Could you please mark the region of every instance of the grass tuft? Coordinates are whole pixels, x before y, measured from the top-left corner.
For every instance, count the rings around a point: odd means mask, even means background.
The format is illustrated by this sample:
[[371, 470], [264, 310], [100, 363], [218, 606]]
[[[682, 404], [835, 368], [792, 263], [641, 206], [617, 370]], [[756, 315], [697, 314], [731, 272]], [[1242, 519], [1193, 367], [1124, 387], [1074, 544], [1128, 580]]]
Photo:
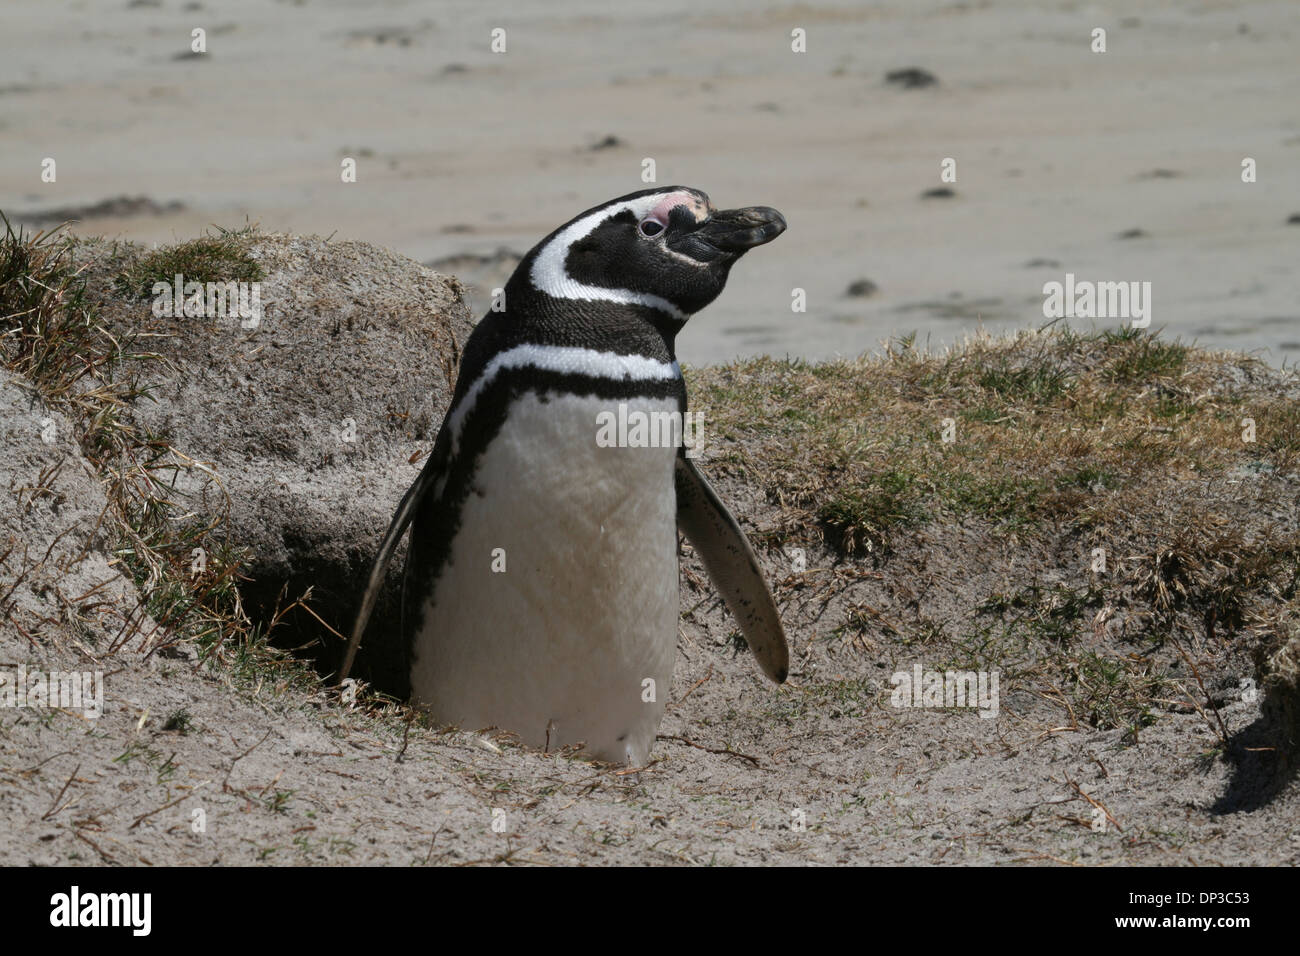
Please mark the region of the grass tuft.
[[[238, 588], [241, 557], [224, 539], [224, 512], [206, 521], [197, 519], [177, 481], [182, 473], [198, 469], [210, 478], [212, 471], [166, 442], [133, 426], [125, 412], [129, 404], [149, 397], [126, 367], [165, 360], [155, 353], [140, 350], [134, 337], [113, 333], [99, 315], [74, 260], [75, 241], [57, 231], [29, 233], [14, 229], [0, 212], [6, 230], [0, 241], [0, 361], [11, 371], [25, 378], [49, 407], [69, 417], [82, 452], [100, 478], [109, 504], [102, 528], [122, 569], [133, 579], [158, 630], [150, 629], [140, 614], [116, 636], [107, 653], [134, 645], [147, 654], [188, 640], [198, 646], [203, 659], [249, 681], [275, 675], [284, 683], [313, 684], [309, 668], [270, 646], [262, 629], [253, 626], [242, 608]], [[126, 284], [133, 290], [172, 267], [197, 280], [211, 275], [262, 275], [244, 252], [250, 230], [201, 239], [147, 255]], [[39, 634], [43, 623], [35, 620], [28, 633]], [[218, 481], [213, 482], [217, 494], [225, 494]]]
[[253, 282], [265, 278], [264, 268], [249, 254], [251, 240], [256, 234], [255, 227], [250, 226], [237, 230], [218, 229], [216, 233], [150, 251], [126, 265], [114, 282], [122, 294], [137, 298], [150, 297], [155, 282], [172, 286], [177, 275], [181, 275], [184, 282]]

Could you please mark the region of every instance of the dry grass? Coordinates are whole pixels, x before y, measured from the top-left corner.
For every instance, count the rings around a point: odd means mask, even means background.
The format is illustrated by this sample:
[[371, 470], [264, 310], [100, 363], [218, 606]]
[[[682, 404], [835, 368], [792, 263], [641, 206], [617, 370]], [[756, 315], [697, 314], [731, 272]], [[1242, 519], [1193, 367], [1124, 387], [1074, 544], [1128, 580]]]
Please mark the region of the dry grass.
[[[1030, 523], [1068, 521], [1081, 528], [1123, 518], [1152, 488], [1152, 477], [1207, 480], [1227, 478], [1236, 468], [1255, 475], [1293, 471], [1300, 453], [1300, 410], [1294, 398], [1250, 385], [1267, 377], [1266, 367], [1245, 355], [1203, 352], [1132, 330], [1083, 335], [1068, 331], [1023, 333], [1011, 339], [980, 338], [944, 354], [921, 354], [907, 341], [892, 346], [885, 356], [815, 365], [762, 358], [691, 372], [693, 406], [704, 411], [722, 462], [792, 513], [789, 531], [817, 529], [843, 554], [888, 546], [893, 533], [924, 521], [975, 515], [996, 520], [1009, 530]], [[1256, 441], [1244, 443], [1242, 418], [1255, 421]]]
[[[1132, 740], [1159, 710], [1202, 709], [1219, 736], [1212, 697], [1188, 673], [1202, 670], [1232, 684], [1278, 651], [1290, 632], [1282, 620], [1295, 613], [1300, 572], [1300, 530], [1292, 517], [1300, 483], [1300, 393], [1295, 378], [1241, 354], [1208, 352], [1135, 330], [1081, 334], [1063, 328], [973, 340], [942, 354], [923, 354], [908, 340], [892, 344], [884, 355], [823, 364], [762, 358], [688, 372], [693, 408], [704, 411], [709, 469], [762, 490], [775, 513], [757, 536], [770, 546], [800, 546], [819, 538], [844, 563], [870, 554], [894, 606], [912, 610], [887, 617], [859, 598], [843, 604], [834, 634], [859, 648], [922, 648], [949, 667], [999, 668], [1019, 686], [1060, 707], [1067, 726], [1124, 729]], [[938, 621], [917, 596], [944, 586], [933, 576], [939, 566], [963, 569], [972, 581], [993, 566], [1015, 587], [956, 594]], [[969, 526], [985, 530], [1002, 551], [935, 558], [934, 544]], [[786, 582], [780, 596], [791, 601], [808, 585]], [[836, 600], [833, 587], [821, 595], [820, 619]]]
[[[150, 399], [134, 379], [122, 373], [125, 362], [162, 362], [160, 355], [140, 349], [136, 340], [115, 336], [98, 315], [74, 258], [75, 241], [55, 231], [33, 233], [15, 232], [6, 219], [0, 250], [0, 361], [31, 384], [47, 406], [69, 417], [82, 452], [100, 478], [110, 507], [100, 521], [117, 562], [138, 587], [156, 629], [142, 616], [133, 616], [105, 653], [132, 647], [149, 654], [182, 641], [193, 641], [206, 659], [223, 665], [231, 674], [248, 679], [272, 679], [299, 686], [310, 679], [304, 667], [268, 646], [265, 627], [255, 627], [243, 611], [238, 590], [240, 555], [225, 539], [222, 514], [201, 518], [188, 506], [176, 484], [180, 473], [197, 469], [217, 479], [209, 466], [131, 425], [124, 413], [129, 404]], [[233, 239], [217, 245], [220, 256], [207, 270], [223, 268]], [[186, 268], [198, 267], [196, 243], [184, 243]], [[32, 568], [5, 568], [16, 577], [32, 573]], [[173, 261], [165, 249], [155, 255], [170, 265]]]

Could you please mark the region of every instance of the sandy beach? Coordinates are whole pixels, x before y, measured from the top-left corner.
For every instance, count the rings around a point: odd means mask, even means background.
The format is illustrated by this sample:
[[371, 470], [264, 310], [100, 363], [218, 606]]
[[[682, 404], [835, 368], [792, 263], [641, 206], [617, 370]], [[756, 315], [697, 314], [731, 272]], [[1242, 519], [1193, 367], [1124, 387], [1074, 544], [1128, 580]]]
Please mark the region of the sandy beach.
[[[992, 331], [1043, 325], [1044, 283], [1079, 280], [1151, 282], [1152, 326], [1203, 344], [1258, 351], [1272, 365], [1300, 356], [1295, 270], [1300, 214], [1300, 68], [1294, 55], [1300, 12], [1291, 2], [1140, 4], [1134, 14], [1092, 3], [687, 4], [674, 0], [633, 8], [579, 1], [524, 7], [463, 3], [208, 3], [136, 0], [109, 4], [8, 2], [0, 89], [0, 210], [39, 223], [120, 197], [149, 199], [84, 211], [76, 231], [154, 243], [191, 237], [214, 224], [367, 240], [422, 261], [525, 249], [580, 209], [642, 187], [643, 159], [654, 159], [657, 183], [699, 186], [721, 207], [761, 203], [781, 208], [791, 226], [776, 253], [739, 267], [725, 297], [689, 325], [678, 342], [681, 359], [694, 365], [759, 353], [817, 358], [855, 355], [912, 330], [933, 344], [959, 341], [980, 325]], [[927, 70], [938, 82], [914, 88], [884, 80], [889, 70]], [[191, 55], [191, 30], [204, 29], [207, 53]], [[339, 164], [356, 159], [357, 182], [342, 183]], [[943, 159], [955, 159], [956, 182], [940, 182]], [[1255, 159], [1257, 182], [1242, 182], [1242, 159]], [[57, 181], [41, 181], [44, 158], [56, 159]], [[1106, 29], [1106, 53], [1092, 52], [1094, 28]], [[806, 291], [806, 312], [791, 311], [793, 289]], [[804, 30], [806, 53], [792, 51], [794, 30]], [[492, 52], [494, 29], [504, 30], [505, 52]], [[862, 279], [869, 295], [845, 294]]]

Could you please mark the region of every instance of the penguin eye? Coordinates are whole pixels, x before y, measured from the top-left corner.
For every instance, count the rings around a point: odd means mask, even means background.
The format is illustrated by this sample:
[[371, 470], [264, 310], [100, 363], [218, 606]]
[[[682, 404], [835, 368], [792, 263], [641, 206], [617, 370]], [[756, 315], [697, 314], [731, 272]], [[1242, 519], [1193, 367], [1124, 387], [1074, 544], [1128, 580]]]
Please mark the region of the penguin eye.
[[640, 231], [644, 236], [653, 237], [661, 233], [665, 227], [663, 223], [653, 218], [647, 218], [639, 224]]

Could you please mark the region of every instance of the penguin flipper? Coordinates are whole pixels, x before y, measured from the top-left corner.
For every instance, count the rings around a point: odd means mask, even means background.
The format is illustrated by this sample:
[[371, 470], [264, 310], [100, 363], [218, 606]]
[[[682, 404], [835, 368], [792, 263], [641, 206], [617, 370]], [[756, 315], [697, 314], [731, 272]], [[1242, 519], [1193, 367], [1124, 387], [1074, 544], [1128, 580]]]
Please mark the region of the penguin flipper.
[[361, 639], [385, 582], [388, 565], [403, 535], [414, 518], [427, 493], [445, 473], [449, 450], [444, 437], [445, 427], [435, 442], [434, 450], [424, 468], [402, 498], [373, 560], [360, 607], [350, 637], [338, 678], [339, 684], [347, 678], [354, 661]]
[[763, 671], [778, 684], [784, 682], [788, 673], [789, 653], [783, 627], [772, 595], [763, 577], [754, 551], [735, 519], [691, 460], [679, 454], [676, 465], [677, 524], [697, 551], [708, 573], [740, 627], [741, 632]]

